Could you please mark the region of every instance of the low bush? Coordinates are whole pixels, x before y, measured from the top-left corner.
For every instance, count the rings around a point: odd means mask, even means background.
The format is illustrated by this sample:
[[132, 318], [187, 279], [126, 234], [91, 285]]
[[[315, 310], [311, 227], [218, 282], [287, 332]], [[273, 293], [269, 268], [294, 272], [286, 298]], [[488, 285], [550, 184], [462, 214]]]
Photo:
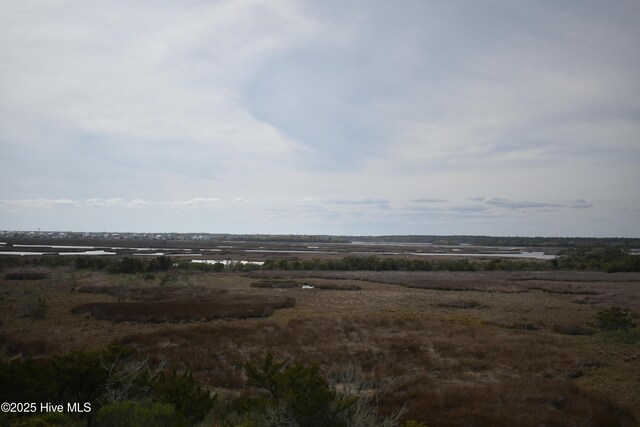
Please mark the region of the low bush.
[[48, 310], [48, 303], [45, 298], [41, 297], [29, 297], [23, 302], [22, 309], [22, 317], [31, 317], [37, 319], [42, 319], [46, 317]]
[[249, 386], [258, 388], [258, 392], [250, 394], [246, 393], [232, 404], [232, 417], [236, 419], [233, 425], [278, 426], [293, 426], [308, 427], [325, 426], [329, 427], [348, 426], [372, 426], [383, 425], [391, 427], [397, 425], [396, 419], [379, 420], [376, 409], [365, 396], [346, 393], [338, 393], [322, 376], [317, 365], [289, 364], [275, 360], [271, 354], [267, 354], [258, 364], [244, 364]]
[[596, 320], [599, 327], [605, 330], [627, 330], [636, 326], [632, 321], [629, 311], [618, 307], [611, 307], [611, 308], [599, 311], [596, 315]]
[[594, 330], [584, 325], [573, 323], [556, 323], [552, 326], [552, 330], [554, 333], [566, 335], [594, 335]]
[[[60, 404], [79, 402], [91, 404], [91, 411], [78, 416], [86, 418], [87, 425], [107, 426], [189, 426], [200, 422], [212, 409], [214, 402], [208, 391], [192, 378], [190, 372], [166, 374], [160, 370], [159, 375], [147, 375], [147, 371], [143, 369], [141, 374], [133, 377], [126, 372], [126, 368], [132, 361], [125, 362], [125, 358], [131, 354], [131, 350], [118, 346], [112, 346], [97, 352], [76, 351], [48, 359], [19, 359], [8, 362], [0, 361], [0, 402], [53, 402]], [[13, 425], [38, 426], [59, 425], [76, 425], [77, 419], [67, 417], [59, 423], [49, 420], [47, 414], [29, 413], [17, 415], [6, 420]], [[115, 386], [127, 386], [129, 393], [109, 393]], [[118, 384], [114, 379], [126, 380], [127, 384]], [[118, 396], [117, 401], [112, 398]], [[36, 409], [40, 410], [39, 403]]]
[[640, 257], [631, 254], [628, 248], [614, 247], [577, 246], [560, 251], [556, 264], [560, 269], [589, 270], [595, 270], [604, 271], [609, 273], [616, 272], [636, 272], [640, 271]]
[[[87, 425], [79, 420], [74, 418], [68, 414], [50, 412], [52, 413], [45, 413], [37, 416], [24, 419], [13, 419], [10, 425], [13, 427], [83, 427]], [[5, 425], [0, 418], [0, 425]]]
[[148, 259], [129, 257], [124, 257], [119, 262], [108, 265], [108, 271], [115, 274], [120, 273], [132, 274], [141, 273], [149, 273], [167, 271], [173, 266], [173, 261], [170, 257], [161, 256], [152, 259]]
[[631, 427], [637, 425], [631, 412], [626, 408], [620, 407], [608, 398], [592, 394], [579, 388], [570, 380], [547, 380], [536, 376], [531, 377], [517, 377], [487, 384], [445, 384], [436, 389], [419, 385], [403, 388], [398, 387], [382, 397], [381, 408], [383, 412], [388, 405], [395, 407], [404, 403], [413, 419], [424, 420], [428, 425], [439, 426], [520, 426], [524, 427], [545, 426], [578, 426], [591, 427], [610, 426]]
[[20, 337], [4, 332], [0, 332], [0, 350], [10, 357], [21, 355], [27, 357], [39, 356], [46, 355], [51, 350], [51, 346], [47, 341], [40, 339], [31, 339]]
[[168, 286], [138, 287], [140, 286], [84, 286], [77, 289], [80, 293], [95, 293], [111, 295], [121, 300], [152, 301], [175, 300], [199, 300], [211, 298], [220, 294], [229, 292], [225, 289], [215, 289], [200, 287]]
[[4, 278], [7, 280], [43, 280], [49, 277], [48, 273], [43, 272], [25, 271], [20, 272], [14, 272], [5, 274]]
[[438, 304], [438, 306], [443, 307], [449, 308], [468, 309], [485, 308], [485, 306], [473, 300], [460, 300], [456, 301], [452, 301]]
[[187, 425], [179, 419], [172, 405], [148, 401], [143, 402], [137, 401], [121, 401], [105, 405], [97, 411], [96, 417], [94, 425], [97, 427], [145, 427], [149, 426], [168, 427]]
[[72, 314], [87, 314], [96, 319], [118, 322], [131, 321], [136, 322], [151, 323], [210, 320], [230, 318], [237, 319], [270, 316], [277, 309], [295, 307], [295, 298], [275, 298], [232, 296], [221, 294], [219, 298], [202, 301], [169, 301], [93, 303], [83, 304], [72, 309]]
[[[0, 401], [7, 402], [48, 402], [57, 403], [76, 402], [91, 403], [92, 409], [99, 408], [99, 400], [102, 394], [102, 386], [109, 375], [103, 365], [107, 361], [112, 360], [120, 351], [118, 347], [111, 347], [97, 352], [76, 351], [48, 359], [19, 359], [6, 362], [0, 360]], [[90, 417], [91, 413], [85, 414]]]
[[356, 285], [334, 284], [316, 284], [318, 285], [313, 285], [315, 289], [326, 290], [349, 291], [359, 291], [363, 289], [360, 286]]
[[297, 288], [298, 284], [294, 281], [282, 280], [265, 280], [257, 282], [251, 284], [251, 287], [260, 288]]
[[208, 391], [201, 387], [199, 383], [193, 379], [191, 372], [188, 370], [182, 374], [178, 374], [174, 371], [170, 374], [161, 372], [159, 378], [153, 384], [152, 391], [154, 400], [175, 408], [176, 415], [181, 419], [185, 421], [187, 425], [192, 425], [200, 421], [212, 410], [215, 400]]

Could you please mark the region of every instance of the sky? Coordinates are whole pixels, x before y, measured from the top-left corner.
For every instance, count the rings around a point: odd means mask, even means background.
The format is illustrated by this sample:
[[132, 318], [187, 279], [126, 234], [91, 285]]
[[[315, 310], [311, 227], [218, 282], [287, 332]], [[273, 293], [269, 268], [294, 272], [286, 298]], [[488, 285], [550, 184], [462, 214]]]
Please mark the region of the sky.
[[369, 235], [397, 234], [640, 237], [640, 3], [636, 0], [603, 1], [583, 0], [519, 2], [503, 0], [404, 1], [312, 0], [109, 0], [0, 0], [0, 230], [19, 230]]

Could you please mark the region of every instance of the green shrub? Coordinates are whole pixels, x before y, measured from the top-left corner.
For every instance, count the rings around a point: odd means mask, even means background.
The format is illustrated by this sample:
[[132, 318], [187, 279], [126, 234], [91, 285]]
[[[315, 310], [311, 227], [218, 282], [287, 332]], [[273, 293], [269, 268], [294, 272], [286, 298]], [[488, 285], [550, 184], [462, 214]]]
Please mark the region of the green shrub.
[[97, 427], [145, 427], [149, 426], [160, 427], [174, 427], [182, 424], [176, 414], [173, 405], [147, 401], [122, 401], [109, 404], [104, 406], [97, 411], [94, 425]]
[[566, 335], [593, 335], [594, 330], [586, 326], [580, 324], [572, 323], [556, 323], [552, 326], [552, 330], [554, 333]]
[[108, 271], [115, 274], [122, 273], [129, 274], [146, 273], [150, 273], [164, 271], [168, 271], [173, 265], [173, 261], [170, 257], [160, 256], [156, 258], [147, 260], [133, 257], [123, 257], [120, 261], [109, 266]]
[[14, 420], [11, 424], [12, 427], [84, 427], [86, 424], [66, 414], [60, 413], [45, 413], [40, 415], [20, 420]]
[[601, 329], [608, 330], [627, 330], [636, 326], [632, 321], [628, 310], [621, 309], [620, 307], [611, 307], [611, 308], [599, 311], [596, 315], [597, 324]]
[[54, 357], [49, 363], [53, 379], [57, 386], [54, 402], [91, 402], [95, 406], [97, 399], [102, 395], [102, 386], [106, 381], [108, 374], [103, 364], [106, 353], [80, 351], [76, 351], [63, 355]]
[[175, 408], [176, 414], [188, 422], [189, 425], [199, 422], [210, 412], [214, 405], [215, 397], [211, 397], [209, 392], [200, 386], [198, 382], [194, 380], [190, 370], [179, 376], [175, 371], [170, 374], [161, 373], [158, 379], [152, 386], [154, 400], [166, 404], [170, 404]]
[[607, 338], [612, 341], [619, 343], [631, 345], [636, 345], [640, 344], [640, 329], [636, 328], [626, 330], [622, 329], [609, 332]]
[[84, 269], [93, 270], [103, 270], [110, 266], [113, 262], [112, 260], [101, 257], [85, 256], [83, 257], [75, 257], [74, 263], [76, 269], [81, 270], [86, 270]]
[[7, 280], [43, 280], [48, 278], [49, 276], [46, 272], [28, 271], [23, 271], [21, 272], [8, 273], [3, 277]]
[[565, 249], [559, 252], [556, 264], [560, 269], [589, 270], [598, 270], [608, 272], [636, 272], [640, 271], [640, 257], [631, 254], [628, 248], [613, 247], [576, 246], [576, 247]]
[[86, 402], [91, 403], [92, 408], [97, 408], [108, 373], [104, 366], [114, 359], [115, 355], [121, 351], [119, 347], [111, 347], [103, 351], [95, 352], [75, 351], [64, 355], [56, 356], [50, 359], [34, 359], [15, 360], [8, 362], [0, 361], [0, 401], [5, 402]]
[[275, 362], [272, 355], [268, 354], [257, 366], [250, 364], [245, 365], [246, 373], [249, 380], [249, 385], [261, 388], [268, 394], [255, 399], [253, 403], [267, 414], [279, 414], [278, 418], [295, 420], [294, 424], [301, 426], [325, 426], [338, 425], [335, 418], [336, 394], [321, 375], [317, 366], [305, 366], [298, 363], [288, 367], [282, 362]]
[[9, 362], [0, 361], [0, 401], [5, 402], [46, 402], [51, 401], [55, 393], [56, 387], [48, 361], [28, 359], [25, 360], [17, 359]]

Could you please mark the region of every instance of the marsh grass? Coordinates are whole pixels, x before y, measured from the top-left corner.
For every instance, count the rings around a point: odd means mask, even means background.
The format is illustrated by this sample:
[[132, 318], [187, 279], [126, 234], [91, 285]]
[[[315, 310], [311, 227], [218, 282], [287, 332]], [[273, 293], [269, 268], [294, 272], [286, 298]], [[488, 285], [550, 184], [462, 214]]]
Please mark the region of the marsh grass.
[[42, 319], [46, 317], [49, 309], [49, 305], [47, 301], [44, 297], [40, 296], [31, 295], [26, 298], [22, 304], [22, 316], [37, 319]]
[[49, 278], [49, 274], [45, 272], [37, 271], [16, 271], [18, 272], [6, 273], [4, 277], [7, 280], [18, 280], [22, 281], [27, 280], [43, 280]]
[[226, 289], [214, 289], [202, 287], [164, 286], [129, 286], [97, 285], [95, 286], [82, 286], [76, 290], [81, 293], [92, 293], [105, 294], [113, 296], [120, 300], [151, 301], [159, 301], [181, 299], [196, 300], [205, 298], [209, 298], [216, 295], [228, 292]]
[[592, 335], [596, 332], [591, 328], [586, 325], [574, 323], [555, 323], [552, 327], [552, 331], [559, 334], [570, 335]]
[[[213, 325], [195, 325], [180, 331], [166, 329], [149, 334], [125, 336], [119, 343], [135, 346], [140, 354], [152, 353], [161, 354], [173, 363], [185, 363], [189, 360], [199, 378], [206, 383], [230, 390], [241, 390], [245, 385], [245, 379], [239, 367], [243, 360], [258, 361], [267, 350], [280, 359], [296, 362], [318, 364], [327, 376], [341, 382], [340, 367], [351, 363], [359, 367], [366, 389], [379, 396], [381, 414], [391, 415], [406, 407], [403, 419], [426, 420], [429, 425], [509, 425], [510, 414], [522, 410], [532, 414], [541, 405], [550, 409], [528, 420], [523, 416], [518, 425], [539, 425], [559, 417], [579, 425], [594, 426], [606, 415], [621, 420], [619, 425], [624, 425], [630, 413], [607, 400], [576, 389], [566, 378], [581, 367], [571, 352], [551, 336], [483, 328], [447, 324], [409, 316], [381, 316], [377, 318], [346, 317], [335, 319], [317, 317], [283, 323], [257, 320], [245, 324]], [[591, 405], [595, 408], [590, 418], [580, 413], [580, 409]]]
[[250, 287], [259, 288], [269, 288], [271, 289], [276, 288], [281, 289], [296, 288], [300, 286], [294, 281], [288, 280], [263, 280], [261, 281], [252, 283]]
[[6, 332], [0, 332], [0, 348], [2, 352], [8, 356], [12, 357], [16, 356], [33, 357], [45, 355], [49, 353], [51, 349], [51, 345], [46, 340], [38, 338], [36, 339], [30, 339], [23, 337], [19, 337]]
[[486, 308], [488, 307], [474, 300], [456, 300], [452, 301], [440, 303], [437, 306], [449, 308], [468, 309], [477, 309]]
[[407, 412], [416, 418], [429, 420], [427, 425], [452, 427], [475, 425], [505, 427], [515, 426], [568, 425], [593, 426], [635, 426], [635, 421], [632, 414], [627, 410], [618, 406], [606, 397], [593, 395], [583, 391], [567, 380], [550, 380], [533, 376], [516, 378], [489, 384], [448, 384], [436, 389], [428, 384], [410, 385], [404, 384], [387, 394], [387, 398], [381, 401], [382, 412], [390, 411], [403, 401], [407, 406]]
[[313, 285], [315, 289], [324, 290], [347, 291], [360, 291], [364, 289], [360, 286], [351, 284], [329, 283], [331, 284], [317, 284]]
[[[78, 275], [78, 288], [92, 286], [164, 289], [153, 297], [143, 294], [119, 305], [148, 305], [151, 315], [164, 319], [160, 303], [178, 303], [179, 315], [190, 315], [193, 304], [228, 298], [262, 304], [274, 297], [297, 299], [294, 308], [274, 311], [270, 316], [200, 322], [196, 316], [178, 323], [155, 323], [98, 321], [94, 318], [68, 314], [72, 308], [86, 304], [113, 303], [118, 296], [108, 293], [69, 292], [64, 281], [15, 282], [0, 278], [1, 308], [7, 320], [2, 326], [13, 346], [24, 350], [12, 354], [54, 353], [69, 349], [98, 348], [115, 341], [132, 347], [139, 358], [149, 357], [151, 363], [167, 362], [167, 369], [190, 369], [197, 380], [220, 396], [238, 396], [247, 386], [243, 363], [258, 363], [268, 351], [291, 363], [318, 364], [324, 377], [341, 383], [340, 368], [350, 363], [359, 367], [366, 386], [362, 392], [377, 396], [380, 415], [397, 413], [404, 405], [403, 421], [414, 419], [430, 426], [449, 425], [598, 425], [605, 413], [611, 425], [629, 425], [627, 405], [640, 416], [637, 398], [637, 344], [604, 331], [589, 335], [573, 335], [575, 325], [589, 327], [600, 305], [615, 299], [624, 302], [627, 310], [637, 305], [637, 283], [615, 275], [616, 280], [575, 284], [558, 281], [542, 284], [552, 289], [593, 290], [598, 295], [576, 295], [527, 289], [541, 285], [538, 281], [515, 279], [527, 277], [527, 273], [483, 272], [470, 273], [350, 272], [301, 272], [269, 271], [269, 275], [229, 273], [189, 273], [190, 286], [154, 286], [142, 277], [89, 272]], [[275, 280], [318, 285], [358, 285], [363, 292], [322, 292], [295, 288], [263, 289], [250, 286], [258, 280]], [[44, 296], [50, 303], [50, 316], [37, 322], [19, 316], [20, 305], [28, 296]], [[401, 286], [407, 282], [447, 288], [443, 290]], [[39, 340], [56, 346], [29, 350]], [[577, 298], [593, 301], [596, 306], [571, 302]], [[227, 294], [202, 294], [228, 288]], [[17, 337], [26, 337], [35, 342], [18, 342]], [[636, 321], [638, 309], [629, 311]], [[462, 293], [448, 290], [461, 288], [468, 289]], [[535, 277], [554, 278], [537, 272]], [[484, 307], [471, 308], [473, 301]]]
[[359, 291], [363, 289], [362, 287], [354, 284], [332, 283], [311, 283], [307, 282], [297, 283], [296, 281], [288, 280], [264, 280], [250, 284], [252, 288], [275, 288], [282, 289], [301, 288], [306, 286], [315, 289], [322, 290], [345, 291]]
[[117, 322], [131, 322], [154, 323], [194, 321], [207, 321], [215, 319], [239, 319], [271, 316], [277, 309], [288, 308], [295, 306], [295, 300], [289, 297], [279, 298], [259, 298], [243, 296], [232, 296], [223, 295], [215, 299], [199, 301], [192, 300], [180, 301], [111, 302], [83, 304], [72, 309], [72, 314], [87, 314], [96, 319]]

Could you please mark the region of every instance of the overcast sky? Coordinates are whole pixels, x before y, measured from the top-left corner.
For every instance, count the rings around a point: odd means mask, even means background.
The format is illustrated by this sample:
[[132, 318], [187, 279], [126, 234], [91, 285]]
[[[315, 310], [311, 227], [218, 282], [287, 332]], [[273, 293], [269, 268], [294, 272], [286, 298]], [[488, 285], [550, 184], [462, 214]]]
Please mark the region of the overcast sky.
[[461, 1], [167, 0], [0, 0], [0, 230], [31, 230], [342, 234], [458, 234], [640, 237], [640, 4], [637, 0]]

